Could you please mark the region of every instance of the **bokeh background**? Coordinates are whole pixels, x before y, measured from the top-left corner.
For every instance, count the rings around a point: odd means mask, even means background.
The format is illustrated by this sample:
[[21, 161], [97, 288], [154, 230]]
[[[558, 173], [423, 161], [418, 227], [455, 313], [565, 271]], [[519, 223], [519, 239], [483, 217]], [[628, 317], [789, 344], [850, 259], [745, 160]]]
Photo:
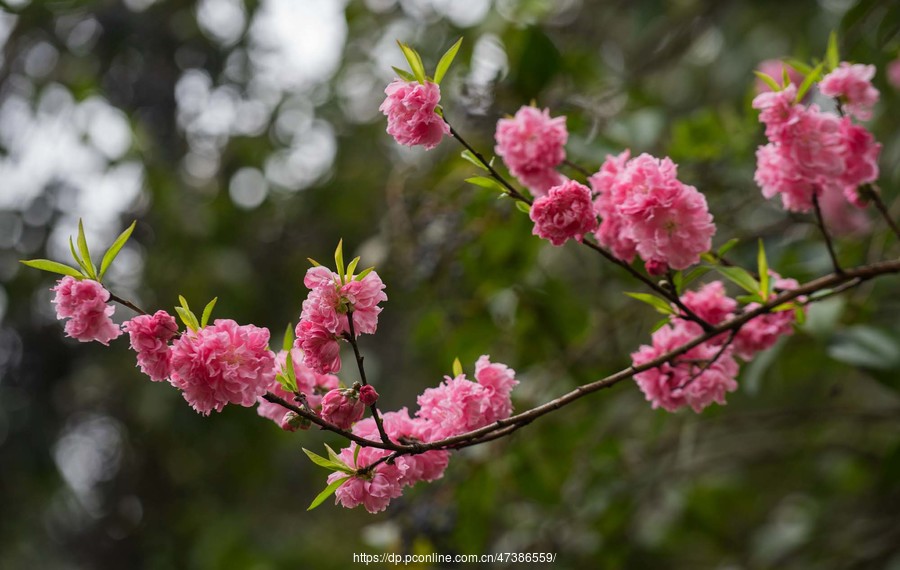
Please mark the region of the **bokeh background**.
[[[740, 390], [701, 414], [652, 411], [631, 381], [581, 400], [501, 441], [456, 453], [443, 480], [414, 488], [379, 516], [330, 505], [305, 512], [326, 477], [299, 450], [342, 443], [317, 431], [289, 434], [247, 409], [232, 406], [205, 419], [192, 411], [174, 389], [141, 376], [123, 337], [108, 348], [66, 339], [50, 305], [52, 276], [19, 266], [18, 258], [69, 258], [67, 242], [81, 216], [96, 252], [135, 218], [138, 229], [107, 277], [110, 289], [147, 307], [172, 309], [181, 293], [197, 306], [218, 295], [217, 315], [271, 328], [275, 345], [299, 312], [307, 256], [328, 261], [338, 240], [383, 275], [389, 296], [378, 333], [361, 344], [385, 409], [415, 405], [415, 394], [440, 381], [458, 355], [469, 371], [482, 353], [519, 371], [516, 407], [523, 410], [625, 366], [655, 320], [653, 311], [621, 294], [640, 285], [577, 246], [554, 248], [530, 235], [530, 222], [509, 203], [462, 180], [476, 173], [449, 138], [432, 152], [398, 147], [386, 134], [378, 108], [393, 65], [404, 65], [395, 38], [416, 45], [431, 70], [444, 50], [461, 35], [466, 41], [443, 87], [446, 116], [476, 145], [489, 153], [495, 120], [532, 100], [568, 117], [570, 159], [592, 169], [623, 148], [672, 156], [680, 165], [680, 178], [706, 193], [719, 228], [716, 245], [739, 236], [734, 259], [752, 264], [757, 236], [763, 236], [774, 269], [802, 281], [829, 271], [828, 257], [811, 221], [765, 201], [753, 181], [754, 149], [764, 138], [751, 105], [754, 67], [764, 58], [822, 56], [830, 30], [838, 30], [844, 58], [877, 65], [882, 100], [870, 125], [883, 145], [881, 187], [890, 205], [900, 190], [900, 96], [885, 80], [884, 68], [900, 51], [900, 5], [891, 1], [526, 0], [4, 1], [0, 20], [0, 569], [212, 569], [349, 568], [353, 552], [445, 553], [557, 552], [557, 568], [900, 568], [900, 305], [897, 278], [884, 278], [812, 308], [807, 325], [741, 371]], [[898, 254], [898, 245], [879, 221], [862, 219], [837, 244], [846, 265]]]

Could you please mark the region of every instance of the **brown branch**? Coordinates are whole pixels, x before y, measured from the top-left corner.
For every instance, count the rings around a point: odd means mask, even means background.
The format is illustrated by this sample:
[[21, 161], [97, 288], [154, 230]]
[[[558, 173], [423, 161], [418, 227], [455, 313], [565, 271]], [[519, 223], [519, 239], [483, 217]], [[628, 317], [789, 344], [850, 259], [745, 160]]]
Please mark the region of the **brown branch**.
[[149, 315], [149, 313], [139, 307], [135, 304], [125, 299], [119, 297], [111, 292], [110, 293], [110, 300], [118, 303], [140, 314], [145, 315]]
[[815, 189], [814, 189], [812, 197], [816, 222], [824, 238], [835, 273], [840, 274], [844, 272], [840, 265], [830, 236], [825, 226], [818, 199], [818, 195]]
[[872, 200], [880, 214], [889, 226], [897, 238], [900, 239], [900, 228], [890, 215], [887, 207], [882, 198], [878, 189], [869, 183], [860, 188], [863, 197]]
[[[357, 343], [353, 319], [353, 311], [349, 309], [347, 313], [349, 334], [345, 337], [351, 345], [353, 349], [362, 385], [368, 385], [364, 365], [364, 358], [361, 354]], [[378, 411], [376, 403], [370, 404], [370, 410], [380, 436], [382, 440], [385, 444], [393, 444], [385, 431], [381, 417]]]

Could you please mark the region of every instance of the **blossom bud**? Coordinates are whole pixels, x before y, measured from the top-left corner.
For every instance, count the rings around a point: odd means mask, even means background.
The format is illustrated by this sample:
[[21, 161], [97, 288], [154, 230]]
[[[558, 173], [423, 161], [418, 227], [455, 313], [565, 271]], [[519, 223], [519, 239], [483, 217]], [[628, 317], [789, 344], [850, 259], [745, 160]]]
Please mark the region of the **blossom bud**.
[[379, 396], [377, 392], [372, 385], [364, 385], [359, 390], [359, 399], [364, 405], [369, 406], [373, 405], [377, 400]]
[[281, 421], [280, 426], [283, 430], [293, 432], [299, 429], [307, 430], [311, 425], [311, 421], [292, 411], [288, 411], [283, 417]]
[[321, 413], [322, 418], [342, 429], [348, 429], [357, 421], [362, 418], [365, 411], [365, 404], [360, 400], [356, 391], [352, 389], [335, 389], [330, 391], [323, 397]]

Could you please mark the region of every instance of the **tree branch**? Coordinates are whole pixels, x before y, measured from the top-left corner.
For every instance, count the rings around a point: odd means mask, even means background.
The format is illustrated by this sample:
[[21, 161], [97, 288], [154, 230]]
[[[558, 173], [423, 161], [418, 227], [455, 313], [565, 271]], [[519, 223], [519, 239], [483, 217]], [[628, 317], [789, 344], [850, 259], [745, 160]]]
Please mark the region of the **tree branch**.
[[[351, 308], [347, 313], [349, 334], [347, 338], [353, 349], [359, 372], [362, 385], [368, 385], [364, 367], [364, 358], [360, 353], [356, 337], [353, 319], [353, 312]], [[376, 403], [370, 404], [370, 411], [374, 420], [380, 436], [382, 440], [385, 444], [392, 444], [383, 426], [383, 423], [378, 411]]]

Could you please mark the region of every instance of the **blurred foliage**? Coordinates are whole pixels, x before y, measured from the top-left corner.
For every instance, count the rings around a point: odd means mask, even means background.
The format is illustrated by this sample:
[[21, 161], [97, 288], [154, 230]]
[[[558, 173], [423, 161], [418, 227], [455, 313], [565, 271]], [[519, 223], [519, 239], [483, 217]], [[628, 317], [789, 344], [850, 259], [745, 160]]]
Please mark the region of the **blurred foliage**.
[[[322, 1], [6, 0], [0, 24], [0, 543], [0, 568], [348, 568], [354, 552], [556, 552], [558, 568], [900, 568], [900, 311], [895, 278], [880, 279], [813, 308], [806, 327], [746, 367], [727, 407], [675, 414], [652, 411], [631, 382], [583, 399], [501, 441], [456, 453], [443, 480], [413, 489], [379, 516], [328, 506], [305, 512], [325, 477], [299, 451], [339, 440], [316, 432], [287, 434], [249, 410], [231, 406], [207, 419], [196, 415], [174, 390], [141, 377], [123, 339], [109, 349], [66, 340], [49, 304], [50, 277], [17, 266], [16, 259], [66, 254], [59, 245], [82, 215], [94, 243], [107, 243], [133, 218], [139, 219], [134, 239], [109, 275], [112, 290], [148, 306], [171, 309], [180, 293], [197, 304], [218, 295], [216, 314], [280, 331], [299, 314], [307, 258], [328, 259], [339, 237], [364, 266], [377, 263], [389, 296], [378, 333], [361, 344], [385, 409], [415, 405], [414, 394], [439, 382], [457, 355], [468, 369], [483, 352], [519, 371], [516, 408], [524, 409], [625, 366], [655, 320], [651, 310], [621, 294], [637, 287], [620, 271], [576, 247], [553, 248], [530, 236], [530, 222], [509, 203], [462, 181], [474, 171], [450, 139], [431, 152], [398, 148], [387, 136], [377, 108], [392, 65], [401, 64], [395, 37], [417, 47], [429, 68], [458, 36], [466, 41], [443, 85], [446, 115], [475, 146], [490, 152], [494, 121], [532, 100], [568, 117], [570, 159], [590, 169], [621, 149], [671, 156], [680, 163], [680, 178], [706, 193], [719, 228], [716, 245], [739, 236], [733, 259], [752, 265], [758, 236], [763, 236], [774, 269], [803, 281], [829, 270], [828, 258], [811, 222], [764, 200], [753, 182], [754, 152], [763, 135], [751, 108], [752, 70], [763, 58], [820, 56], [831, 29], [839, 30], [844, 58], [877, 65], [882, 100], [870, 125], [883, 147], [881, 189], [895, 206], [900, 173], [900, 95], [885, 82], [884, 67], [900, 51], [900, 5], [886, 0], [757, 1], [415, 0]], [[897, 244], [876, 220], [872, 231], [839, 239], [840, 258], [849, 265], [897, 254]]]

